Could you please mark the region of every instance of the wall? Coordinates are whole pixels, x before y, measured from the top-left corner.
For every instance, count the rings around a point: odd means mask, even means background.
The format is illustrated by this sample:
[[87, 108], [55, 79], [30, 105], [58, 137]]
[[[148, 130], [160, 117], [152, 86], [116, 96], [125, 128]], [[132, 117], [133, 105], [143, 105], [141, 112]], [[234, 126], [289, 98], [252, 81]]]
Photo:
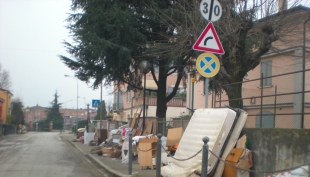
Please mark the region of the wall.
[[[308, 146], [310, 143], [310, 129], [258, 129], [254, 128], [248, 129], [244, 128], [241, 134], [241, 136], [246, 133], [247, 137], [247, 148], [252, 151], [253, 155], [253, 161], [254, 167], [250, 170], [261, 171], [272, 171], [286, 169], [302, 165], [307, 164]], [[258, 177], [265, 176], [267, 175], [257, 174], [251, 173], [251, 177]]]
[[0, 88], [0, 99], [4, 100], [3, 101], [2, 108], [2, 122], [3, 124], [6, 123], [6, 119], [7, 115], [10, 115], [11, 114], [11, 110], [10, 108], [11, 104], [11, 100], [13, 95], [10, 91], [3, 89]]

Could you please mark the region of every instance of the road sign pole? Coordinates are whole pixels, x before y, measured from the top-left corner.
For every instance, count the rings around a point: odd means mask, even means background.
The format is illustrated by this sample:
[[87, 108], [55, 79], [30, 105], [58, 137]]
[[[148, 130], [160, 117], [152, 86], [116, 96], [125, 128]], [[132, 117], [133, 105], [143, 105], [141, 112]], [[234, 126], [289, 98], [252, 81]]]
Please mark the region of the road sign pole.
[[205, 108], [208, 108], [208, 98], [209, 92], [207, 91], [209, 91], [208, 87], [209, 89], [209, 78], [205, 78]]

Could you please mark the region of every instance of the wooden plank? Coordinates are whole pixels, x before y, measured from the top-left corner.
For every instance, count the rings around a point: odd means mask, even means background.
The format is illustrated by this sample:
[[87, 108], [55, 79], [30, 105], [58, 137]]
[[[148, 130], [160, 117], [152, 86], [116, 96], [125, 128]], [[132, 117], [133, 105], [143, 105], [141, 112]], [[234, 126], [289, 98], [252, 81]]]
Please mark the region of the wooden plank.
[[158, 122], [154, 119], [153, 119], [149, 121], [148, 121], [146, 125], [145, 130], [144, 130], [142, 135], [150, 134], [157, 135], [153, 133], [153, 128], [157, 123]]

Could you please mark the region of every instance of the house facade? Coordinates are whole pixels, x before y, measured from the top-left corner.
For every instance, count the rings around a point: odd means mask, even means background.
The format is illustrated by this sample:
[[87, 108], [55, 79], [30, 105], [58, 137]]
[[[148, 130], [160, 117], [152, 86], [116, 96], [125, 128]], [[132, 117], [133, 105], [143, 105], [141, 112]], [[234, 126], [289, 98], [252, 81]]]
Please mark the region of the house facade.
[[43, 120], [45, 120], [47, 116], [47, 108], [37, 105], [36, 106], [30, 107], [25, 108], [23, 111], [24, 111], [24, 115], [25, 123], [29, 123], [33, 122], [31, 123], [37, 122]]
[[[143, 114], [143, 91], [135, 92], [131, 90], [127, 90], [127, 84], [121, 86], [121, 88], [116, 90], [114, 94], [113, 115], [113, 120], [124, 123], [127, 123], [129, 119], [134, 117], [135, 114], [140, 114], [141, 118]], [[174, 98], [167, 103], [167, 115], [166, 113], [167, 120], [171, 120], [171, 118], [178, 117], [186, 112], [186, 90], [183, 83], [181, 82], [179, 87], [178, 94], [183, 93], [183, 98], [182, 96]], [[156, 94], [146, 91], [145, 104], [146, 105], [145, 112], [146, 117], [156, 117], [157, 99]], [[167, 86], [166, 90], [169, 94], [174, 87], [177, 75], [176, 73], [172, 73], [167, 79]], [[156, 90], [157, 86], [152, 77], [150, 72], [146, 74], [146, 88]], [[142, 87], [144, 84], [142, 81]]]
[[[268, 53], [262, 56], [260, 64], [255, 68], [247, 73], [242, 84], [242, 89], [243, 109], [248, 112], [248, 118], [245, 127], [250, 128], [302, 128], [310, 128], [310, 111], [310, 56], [310, 18], [309, 20], [310, 9], [302, 6], [283, 11], [275, 15], [274, 18], [281, 18], [282, 13], [287, 16], [286, 20], [283, 24], [279, 33], [280, 39], [273, 43], [272, 47]], [[173, 117], [177, 117], [181, 115], [191, 115], [192, 112], [185, 107], [196, 109], [200, 108], [223, 107], [229, 104], [228, 98], [226, 94], [216, 95], [210, 91], [205, 94], [205, 81], [193, 81], [188, 73], [186, 88], [180, 88], [187, 96], [177, 103], [181, 103], [173, 106], [168, 106], [166, 118]], [[114, 94], [114, 119], [125, 122], [136, 113], [140, 113], [143, 101], [142, 94], [135, 93], [132, 91], [127, 92], [126, 85]], [[146, 96], [146, 113], [147, 117], [155, 117], [156, 109], [156, 97], [152, 97]], [[148, 88], [158, 88], [148, 72], [146, 86]], [[167, 92], [169, 92], [169, 87], [172, 87], [176, 78], [172, 76], [167, 82]], [[305, 91], [303, 96], [303, 67], [305, 70]], [[305, 112], [304, 116], [301, 112]], [[196, 78], [200, 77], [197, 74]], [[303, 104], [303, 97], [305, 101]]]
[[6, 123], [6, 117], [11, 114], [11, 103], [13, 95], [9, 90], [1, 89], [0, 87], [0, 125], [2, 122], [2, 124]]
[[[310, 69], [310, 46], [309, 42], [310, 36], [310, 21], [306, 23], [309, 18], [310, 9], [302, 6], [299, 6], [281, 13], [289, 13], [289, 18], [287, 18], [287, 24], [282, 26], [281, 37], [278, 41], [273, 43], [270, 51], [262, 57], [261, 62], [257, 67], [247, 73], [242, 84], [242, 90], [243, 108], [249, 115], [245, 127], [250, 128], [256, 128], [260, 127], [265, 128], [310, 128], [310, 114], [310, 71], [306, 71]], [[194, 109], [205, 107], [205, 96], [203, 90], [204, 82], [196, 82], [194, 89]], [[208, 97], [208, 107], [223, 107], [229, 105], [228, 98], [225, 92], [219, 96], [214, 96], [211, 91]], [[305, 89], [303, 90], [303, 74], [305, 74]], [[303, 104], [303, 96], [305, 101]], [[305, 72], [302, 71], [305, 67]]]
[[[30, 107], [28, 107], [24, 109], [25, 123], [29, 124], [30, 123], [34, 123], [39, 121], [44, 120], [47, 118], [47, 114], [48, 108], [37, 105], [36, 106]], [[66, 125], [75, 125], [78, 121], [87, 119], [87, 109], [80, 109], [78, 110], [74, 109], [70, 109], [64, 108], [66, 109], [61, 109], [59, 110], [64, 119], [65, 126]], [[89, 109], [89, 116], [91, 120], [97, 115], [97, 111], [94, 109]]]

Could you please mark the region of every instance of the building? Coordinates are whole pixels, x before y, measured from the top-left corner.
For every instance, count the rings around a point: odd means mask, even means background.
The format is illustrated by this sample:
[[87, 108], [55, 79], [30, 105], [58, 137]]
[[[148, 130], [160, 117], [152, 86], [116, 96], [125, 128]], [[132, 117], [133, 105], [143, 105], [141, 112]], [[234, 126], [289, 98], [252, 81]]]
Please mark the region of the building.
[[[127, 90], [127, 85], [125, 84], [119, 89], [114, 93], [113, 116], [113, 120], [124, 123], [127, 123], [130, 118], [134, 117], [135, 114], [140, 114], [141, 118], [143, 114], [143, 91], [137, 92], [132, 91], [134, 90]], [[169, 121], [171, 118], [178, 117], [186, 112], [186, 90], [181, 81], [178, 92], [180, 96], [171, 99], [167, 104], [168, 107], [166, 116]], [[156, 95], [154, 93], [146, 92], [146, 99], [145, 103], [146, 107], [145, 113], [146, 117], [156, 117], [157, 99]], [[177, 75], [175, 72], [168, 77], [167, 82], [167, 87], [166, 89], [168, 93], [171, 92], [174, 86]], [[157, 86], [152, 77], [151, 72], [146, 75], [146, 88], [156, 90]], [[144, 85], [143, 81], [141, 85]]]
[[[28, 107], [24, 109], [25, 123], [34, 123], [39, 121], [44, 120], [47, 118], [47, 114], [48, 108], [39, 106], [40, 105], [35, 105], [37, 106], [29, 107]], [[61, 113], [64, 119], [65, 123], [65, 125], [73, 125], [77, 123], [77, 121], [84, 120], [88, 119], [87, 118], [87, 109], [81, 109], [77, 110], [75, 109], [71, 109], [63, 108], [65, 109], [60, 109], [60, 113]], [[97, 115], [97, 111], [94, 109], [89, 109], [90, 116], [89, 114], [89, 116], [91, 120]]]
[[[276, 18], [283, 14], [288, 16], [286, 23], [282, 28], [283, 32], [280, 39], [272, 44], [272, 48], [268, 53], [261, 57], [261, 63], [255, 68], [247, 73], [242, 86], [243, 109], [247, 111], [249, 115], [245, 127], [250, 128], [256, 128], [260, 127], [265, 128], [310, 128], [310, 114], [302, 114], [302, 110], [306, 113], [310, 113], [310, 79], [309, 81], [310, 73], [309, 69], [310, 65], [309, 59], [310, 53], [309, 41], [310, 37], [310, 9], [302, 6], [283, 11], [271, 18]], [[203, 92], [203, 82], [199, 82], [195, 84], [194, 108], [200, 108], [205, 107], [205, 96]], [[220, 96], [215, 97], [212, 93], [209, 96], [209, 107], [222, 107], [229, 104], [227, 95], [224, 93]], [[305, 68], [305, 101], [303, 104], [303, 71], [303, 65]], [[304, 41], [306, 42], [304, 46]]]
[[11, 102], [13, 94], [10, 91], [3, 89], [0, 88], [0, 125], [2, 122], [2, 124], [6, 123], [6, 117], [11, 114]]
[[[60, 109], [60, 112], [64, 118], [64, 122], [66, 126], [73, 125], [75, 125], [78, 121], [82, 120], [86, 120], [87, 118], [87, 109], [79, 109], [78, 111], [75, 109], [71, 109], [63, 108], [65, 109]], [[94, 109], [89, 109], [89, 116], [90, 120], [93, 120], [97, 114], [97, 111]], [[78, 113], [78, 118], [76, 118], [77, 116]]]
[[[261, 63], [255, 68], [247, 73], [243, 81], [257, 80], [242, 83], [242, 89], [243, 109], [247, 111], [249, 115], [245, 127], [252, 128], [258, 127], [267, 128], [299, 128], [303, 126], [310, 129], [310, 114], [302, 115], [302, 108], [306, 113], [310, 113], [310, 79], [310, 71], [305, 71], [305, 105], [303, 106], [302, 91], [303, 63], [305, 60], [305, 70], [310, 67], [309, 57], [310, 53], [309, 41], [310, 37], [310, 9], [302, 6], [298, 6], [281, 12], [267, 18], [281, 18], [282, 14], [286, 16], [286, 20], [283, 24], [281, 30], [281, 38], [272, 44], [272, 48], [268, 53], [261, 57]], [[214, 93], [207, 93], [209, 99], [206, 99], [205, 84], [203, 81], [191, 83], [191, 79], [187, 79], [187, 88], [180, 87], [180, 92], [185, 92], [186, 98], [176, 98], [168, 103], [167, 120], [171, 117], [177, 117], [183, 114], [190, 116], [192, 112], [185, 107], [196, 109], [209, 107], [222, 107], [229, 104], [227, 96], [225, 92], [219, 96], [215, 96]], [[127, 91], [126, 84], [124, 87], [117, 91], [114, 96], [114, 120], [125, 122], [136, 113], [140, 113], [142, 105], [142, 94], [136, 93], [132, 91]], [[147, 117], [155, 117], [156, 105], [156, 97], [150, 96], [146, 96], [146, 113]], [[146, 81], [147, 88], [157, 88], [149, 72]], [[167, 80], [167, 93], [172, 86], [176, 78], [173, 76]], [[305, 47], [303, 41], [306, 41]], [[266, 78], [260, 80], [261, 77]]]
[[28, 123], [33, 122], [31, 123], [37, 122], [43, 120], [45, 120], [47, 115], [47, 108], [39, 106], [40, 105], [35, 105], [37, 106], [29, 107], [25, 108], [24, 111], [25, 123]]

